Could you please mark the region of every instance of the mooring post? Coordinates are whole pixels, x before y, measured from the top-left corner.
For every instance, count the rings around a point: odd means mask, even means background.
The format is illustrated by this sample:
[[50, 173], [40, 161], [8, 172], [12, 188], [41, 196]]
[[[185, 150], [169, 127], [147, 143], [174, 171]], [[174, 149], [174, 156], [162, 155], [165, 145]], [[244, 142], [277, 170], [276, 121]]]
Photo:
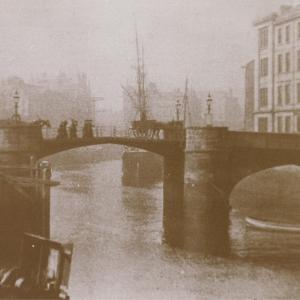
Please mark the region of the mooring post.
[[219, 255], [226, 254], [229, 249], [228, 227], [229, 223], [229, 211], [227, 199], [227, 182], [228, 176], [227, 169], [228, 153], [226, 145], [227, 128], [219, 127], [194, 127], [186, 129], [185, 167], [184, 172], [184, 199], [183, 203], [184, 243], [185, 248], [192, 250], [199, 250], [211, 254]]
[[51, 166], [49, 162], [44, 160], [41, 164], [41, 178], [44, 182], [40, 185], [41, 189], [40, 187], [39, 201], [41, 205], [41, 224], [40, 228], [42, 229], [42, 236], [47, 237], [45, 238], [50, 238], [50, 185], [49, 181], [51, 180]]

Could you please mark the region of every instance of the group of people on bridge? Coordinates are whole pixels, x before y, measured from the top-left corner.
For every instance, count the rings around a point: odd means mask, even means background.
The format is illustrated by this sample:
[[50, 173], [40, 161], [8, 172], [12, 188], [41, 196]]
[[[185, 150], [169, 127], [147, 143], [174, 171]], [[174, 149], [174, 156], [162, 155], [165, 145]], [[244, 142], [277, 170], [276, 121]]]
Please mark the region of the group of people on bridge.
[[[61, 122], [57, 131], [57, 135], [56, 138], [59, 139], [66, 139], [71, 138], [69, 139], [74, 139], [78, 138], [78, 123], [75, 119], [71, 119], [71, 123], [68, 127], [68, 121], [65, 120]], [[92, 120], [86, 120], [85, 119], [84, 124], [82, 131], [82, 137], [85, 138], [92, 138], [94, 137]]]

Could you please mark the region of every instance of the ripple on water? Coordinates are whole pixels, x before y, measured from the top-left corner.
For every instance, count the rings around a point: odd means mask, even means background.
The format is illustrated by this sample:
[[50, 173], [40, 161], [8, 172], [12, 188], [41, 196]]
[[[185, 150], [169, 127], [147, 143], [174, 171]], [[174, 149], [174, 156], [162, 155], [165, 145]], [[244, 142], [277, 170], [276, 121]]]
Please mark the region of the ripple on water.
[[61, 186], [52, 190], [52, 236], [60, 240], [71, 240], [75, 243], [70, 286], [72, 299], [194, 299], [295, 299], [300, 298], [299, 280], [300, 276], [299, 256], [300, 240], [299, 235], [286, 235], [249, 230], [237, 211], [232, 210], [230, 233], [231, 239], [232, 255], [227, 258], [217, 258], [189, 252], [168, 246], [163, 240], [162, 217], [162, 184], [146, 189], [121, 187], [121, 161], [110, 161], [76, 169], [54, 172], [54, 176], [62, 181]]

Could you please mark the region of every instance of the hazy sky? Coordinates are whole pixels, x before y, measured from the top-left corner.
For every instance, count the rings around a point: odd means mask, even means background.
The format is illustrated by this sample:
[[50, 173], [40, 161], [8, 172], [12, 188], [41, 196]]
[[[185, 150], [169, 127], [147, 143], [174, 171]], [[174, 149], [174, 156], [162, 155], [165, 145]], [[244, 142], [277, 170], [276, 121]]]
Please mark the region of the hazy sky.
[[186, 75], [190, 78], [194, 87], [198, 89], [231, 88], [240, 96], [243, 86], [243, 65], [254, 57], [256, 45], [256, 34], [251, 22], [258, 16], [278, 10], [281, 4], [290, 4], [295, 1], [281, 0], [0, 0], [0, 76], [17, 75], [28, 79], [32, 76], [45, 72], [54, 75], [61, 71], [68, 73], [84, 72], [88, 74], [94, 96], [103, 96], [115, 108], [119, 107], [121, 100], [121, 85], [134, 79], [135, 49], [135, 41], [134, 24], [136, 19], [141, 39], [144, 43], [146, 67], [148, 80], [156, 82], [159, 86], [165, 88], [183, 87]]

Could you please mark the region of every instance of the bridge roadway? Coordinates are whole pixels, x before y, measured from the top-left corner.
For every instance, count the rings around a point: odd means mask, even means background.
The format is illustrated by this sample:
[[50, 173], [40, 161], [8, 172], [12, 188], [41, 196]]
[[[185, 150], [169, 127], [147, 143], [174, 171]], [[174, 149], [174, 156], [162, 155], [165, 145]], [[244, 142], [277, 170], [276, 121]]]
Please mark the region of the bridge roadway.
[[[114, 134], [102, 136], [97, 136], [93, 138], [85, 138], [79, 137], [75, 139], [68, 139], [44, 138], [42, 144], [41, 157], [74, 148], [102, 144], [111, 144], [122, 145], [142, 149], [165, 156], [173, 152], [185, 151], [185, 141], [174, 138], [175, 139], [154, 138], [134, 137], [131, 135], [124, 135], [122, 131], [122, 135]], [[221, 140], [223, 150], [235, 151], [239, 149], [242, 151], [246, 149], [251, 150], [279, 150], [295, 151], [300, 150], [300, 134], [287, 134], [269, 133], [234, 131], [227, 131]]]

